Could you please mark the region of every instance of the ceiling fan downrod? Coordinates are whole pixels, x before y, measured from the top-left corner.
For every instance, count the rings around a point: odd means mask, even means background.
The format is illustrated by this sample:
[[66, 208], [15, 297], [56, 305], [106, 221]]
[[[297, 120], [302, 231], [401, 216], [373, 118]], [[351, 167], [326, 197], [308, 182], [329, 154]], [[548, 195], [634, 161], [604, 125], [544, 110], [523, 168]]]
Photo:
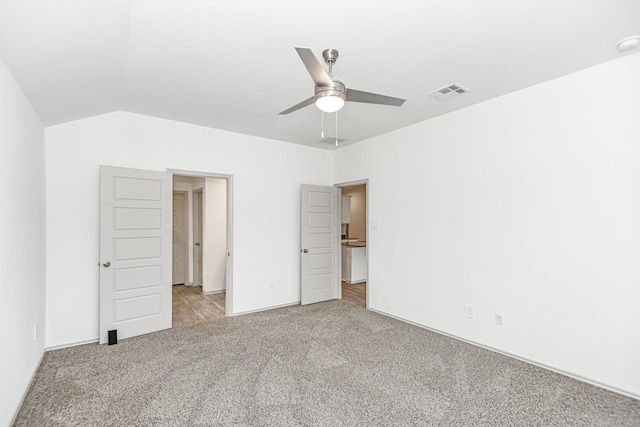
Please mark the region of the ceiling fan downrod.
[[322, 56], [324, 60], [328, 65], [329, 69], [329, 74], [332, 78], [333, 76], [332, 71], [332, 67], [335, 62], [336, 62], [339, 55], [339, 54], [338, 50], [334, 49], [327, 49], [322, 52]]

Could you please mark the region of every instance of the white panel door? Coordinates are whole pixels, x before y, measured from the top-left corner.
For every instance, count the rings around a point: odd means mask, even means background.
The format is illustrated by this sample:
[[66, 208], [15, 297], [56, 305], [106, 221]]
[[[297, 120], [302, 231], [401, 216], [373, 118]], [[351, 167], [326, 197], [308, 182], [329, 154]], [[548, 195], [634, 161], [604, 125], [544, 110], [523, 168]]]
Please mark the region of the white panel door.
[[172, 176], [168, 173], [101, 166], [100, 171], [100, 322], [99, 327], [100, 343], [107, 343], [109, 330], [117, 330], [118, 340], [172, 327]]
[[304, 305], [338, 298], [338, 282], [337, 259], [338, 255], [337, 234], [338, 217], [337, 204], [337, 190], [333, 187], [302, 185], [301, 192], [301, 304]]
[[193, 199], [194, 229], [193, 227], [194, 235], [194, 283], [200, 286], [204, 286], [203, 277], [203, 248], [202, 244], [203, 240], [203, 195], [202, 191], [197, 191], [193, 193]]

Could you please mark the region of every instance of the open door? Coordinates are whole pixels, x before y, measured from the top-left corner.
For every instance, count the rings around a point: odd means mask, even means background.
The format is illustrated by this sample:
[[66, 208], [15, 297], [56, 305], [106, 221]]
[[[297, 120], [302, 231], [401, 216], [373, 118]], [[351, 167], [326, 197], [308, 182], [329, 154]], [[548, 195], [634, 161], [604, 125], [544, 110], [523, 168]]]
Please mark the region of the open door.
[[100, 321], [99, 325], [100, 343], [106, 343], [109, 330], [117, 330], [118, 338], [123, 339], [172, 327], [172, 177], [170, 173], [101, 166], [100, 171]]
[[193, 235], [194, 247], [194, 265], [193, 272], [195, 285], [204, 286], [203, 275], [203, 245], [202, 247], [203, 239], [203, 195], [202, 190], [193, 191], [193, 229], [194, 237]]
[[304, 305], [338, 298], [338, 284], [337, 257], [338, 253], [337, 240], [338, 214], [337, 207], [337, 189], [333, 187], [302, 185], [301, 192], [301, 304]]

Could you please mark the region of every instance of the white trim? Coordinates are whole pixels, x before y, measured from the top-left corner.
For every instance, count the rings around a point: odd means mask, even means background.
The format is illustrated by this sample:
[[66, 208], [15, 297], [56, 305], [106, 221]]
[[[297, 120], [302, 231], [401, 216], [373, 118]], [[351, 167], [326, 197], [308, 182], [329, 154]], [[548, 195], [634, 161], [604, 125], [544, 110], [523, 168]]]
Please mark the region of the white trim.
[[442, 335], [485, 349], [497, 353], [507, 356], [521, 361], [574, 379], [597, 387], [635, 399], [640, 400], [640, 395], [632, 392], [628, 391], [585, 377], [557, 368], [508, 352], [503, 351], [487, 345], [474, 341], [459, 337], [455, 335], [405, 319], [401, 317], [392, 315], [376, 309], [368, 308], [371, 311], [412, 325]]
[[215, 173], [209, 172], [174, 169], [168, 168], [165, 170], [173, 175], [200, 177], [205, 177], [227, 179], [227, 260], [226, 283], [225, 316], [229, 317], [235, 315], [233, 308], [233, 230], [233, 183], [234, 177], [230, 174]]
[[187, 176], [198, 178], [206, 177], [215, 178], [228, 179], [233, 178], [233, 175], [229, 174], [218, 173], [198, 171], [185, 170], [168, 168], [165, 171], [174, 175]]
[[295, 301], [297, 302], [283, 304], [274, 306], [271, 306], [263, 308], [234, 313], [233, 316], [245, 315], [248, 314], [257, 313], [270, 310], [287, 307], [298, 305], [300, 305], [300, 301]]
[[19, 412], [23, 405], [27, 395], [31, 387], [44, 358], [47, 349], [44, 349], [40, 358], [40, 359], [35, 368], [31, 376], [29, 383], [24, 391], [21, 399], [19, 404], [15, 410], [14, 414], [9, 426], [13, 426], [16, 422]]
[[205, 292], [203, 290], [202, 294], [205, 295], [210, 295], [222, 293], [226, 292], [226, 289], [222, 289], [220, 290], [216, 290]]
[[59, 345], [45, 348], [45, 352], [56, 350], [83, 345], [87, 344], [98, 343], [100, 339], [95, 339], [87, 340]]

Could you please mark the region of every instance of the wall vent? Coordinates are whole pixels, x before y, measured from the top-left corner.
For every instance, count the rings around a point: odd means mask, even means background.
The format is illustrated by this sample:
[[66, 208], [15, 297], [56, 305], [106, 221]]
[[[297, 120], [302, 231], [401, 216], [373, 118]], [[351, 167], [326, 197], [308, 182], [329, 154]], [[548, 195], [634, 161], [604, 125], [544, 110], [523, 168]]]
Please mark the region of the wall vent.
[[469, 92], [470, 90], [466, 88], [459, 84], [451, 84], [444, 87], [429, 93], [429, 96], [440, 101], [444, 102], [453, 98], [456, 98], [464, 94]]

